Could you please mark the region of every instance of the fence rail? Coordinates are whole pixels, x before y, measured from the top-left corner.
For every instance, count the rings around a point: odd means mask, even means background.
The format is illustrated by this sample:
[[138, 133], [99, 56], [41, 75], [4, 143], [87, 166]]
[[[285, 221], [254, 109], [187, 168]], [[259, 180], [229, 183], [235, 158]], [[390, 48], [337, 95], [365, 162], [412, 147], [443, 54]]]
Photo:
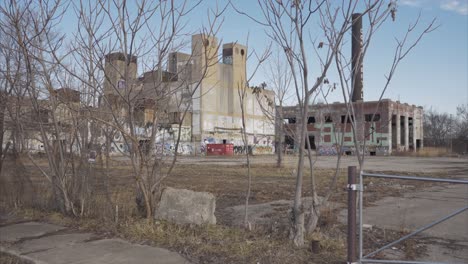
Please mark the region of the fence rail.
[[[408, 261], [404, 260], [390, 260], [372, 259], [370, 258], [383, 251], [430, 228], [443, 222], [467, 210], [468, 210], [468, 206], [459, 209], [446, 216], [442, 217], [435, 221], [419, 228], [411, 233], [383, 246], [376, 250], [364, 256], [363, 255], [363, 195], [364, 191], [363, 184], [363, 177], [385, 178], [389, 179], [410, 180], [444, 183], [463, 184], [468, 184], [468, 180], [437, 178], [410, 176], [392, 175], [361, 172], [359, 175], [359, 182], [356, 182], [356, 167], [351, 165], [348, 169], [348, 243], [347, 264], [362, 263], [383, 263], [422, 264], [447, 264], [440, 262]], [[356, 233], [356, 216], [358, 216], [358, 232]], [[359, 202], [356, 208], [356, 196], [358, 196]], [[356, 239], [357, 234], [359, 243], [356, 245], [357, 237]]]
[[447, 179], [441, 178], [420, 177], [416, 176], [403, 176], [397, 175], [377, 174], [361, 172], [362, 176], [372, 177], [379, 178], [388, 178], [393, 179], [410, 180], [425, 181], [434, 182], [449, 183], [460, 184], [468, 184], [468, 180]]

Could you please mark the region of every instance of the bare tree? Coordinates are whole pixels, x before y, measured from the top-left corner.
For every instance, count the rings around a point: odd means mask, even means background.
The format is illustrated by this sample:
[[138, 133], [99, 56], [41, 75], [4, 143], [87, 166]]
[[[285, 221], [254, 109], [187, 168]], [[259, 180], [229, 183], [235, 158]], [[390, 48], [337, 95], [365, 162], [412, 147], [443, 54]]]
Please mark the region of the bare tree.
[[[252, 183], [251, 166], [250, 156], [252, 148], [255, 143], [250, 144], [248, 136], [248, 130], [249, 128], [253, 130], [253, 127], [248, 126], [246, 123], [246, 115], [251, 114], [252, 113], [247, 113], [247, 103], [258, 103], [262, 109], [265, 108], [264, 104], [267, 100], [266, 99], [270, 100], [272, 98], [266, 97], [259, 100], [258, 97], [261, 91], [265, 89], [265, 85], [250, 87], [249, 83], [255, 75], [257, 71], [260, 67], [270, 55], [270, 46], [268, 46], [262, 54], [258, 55], [255, 50], [253, 51], [245, 58], [246, 62], [250, 59], [252, 62], [252, 58], [256, 59], [256, 63], [253, 71], [249, 77], [245, 72], [244, 75], [246, 79], [241, 79], [236, 85], [237, 91], [239, 98], [239, 105], [241, 112], [241, 134], [247, 165], [247, 187], [245, 200], [244, 221], [244, 227], [250, 229], [251, 229], [250, 223], [248, 219], [248, 209]], [[257, 100], [253, 100], [255, 96]]]
[[468, 104], [464, 104], [457, 107], [457, 124], [455, 133], [456, 133], [457, 138], [462, 139], [468, 139]]
[[[175, 165], [187, 114], [191, 111], [192, 101], [204, 79], [214, 73], [210, 70], [218, 61], [218, 44], [210, 42], [219, 29], [225, 7], [208, 10], [208, 25], [201, 30], [197, 53], [185, 58], [185, 65], [176, 64], [176, 69], [165, 69], [169, 64], [169, 53], [181, 50], [185, 45], [184, 38], [191, 33], [186, 30], [187, 16], [202, 2], [150, 1], [83, 1], [71, 3], [78, 18], [79, 26], [68, 46], [65, 46], [65, 34], [57, 34], [56, 27], [67, 7], [59, 0], [13, 1], [0, 5], [2, 16], [2, 31], [12, 39], [14, 46], [2, 41], [2, 50], [19, 55], [22, 75], [7, 74], [8, 78], [2, 78], [6, 87], [19, 87], [15, 77], [21, 76], [21, 87], [25, 87], [23, 96], [13, 99], [26, 98], [35, 117], [38, 133], [32, 134], [42, 145], [52, 172], [42, 169], [28, 150], [28, 157], [51, 183], [59, 208], [66, 214], [83, 215], [86, 200], [89, 195], [87, 176], [91, 167], [86, 161], [90, 151], [105, 152], [105, 169], [108, 181], [111, 150], [116, 148], [129, 158], [137, 188], [137, 203], [142, 205], [148, 219], [152, 218], [162, 181], [170, 175]], [[166, 140], [174, 141], [173, 155], [167, 163], [165, 151], [159, 151]], [[17, 136], [26, 137], [30, 129], [22, 121], [16, 122], [19, 132], [12, 133], [14, 142]], [[138, 67], [145, 72], [144, 79], [137, 76]], [[135, 63], [137, 59], [142, 61], [139, 66]], [[12, 111], [12, 115], [18, 115], [19, 111]], [[168, 140], [167, 132], [173, 136]], [[4, 97], [2, 92], [2, 106]]]
[[454, 121], [452, 117], [447, 113], [440, 113], [435, 110], [431, 108], [424, 113], [424, 128], [425, 136], [434, 146], [438, 147], [442, 146], [446, 146], [448, 140], [451, 135], [451, 129], [454, 125]]
[[[320, 212], [320, 208], [333, 191], [339, 167], [339, 158], [337, 162], [336, 172], [322, 201], [318, 200], [316, 193], [316, 185], [313, 174], [313, 165], [307, 133], [307, 125], [309, 109], [313, 108], [313, 100], [321, 90], [324, 84], [329, 83], [327, 77], [333, 66], [337, 66], [337, 72], [341, 73], [349, 66], [350, 58], [343, 64], [345, 40], [353, 24], [352, 15], [359, 12], [362, 16], [369, 16], [370, 24], [375, 26], [369, 35], [369, 40], [373, 34], [388, 17], [394, 18], [395, 12], [394, 2], [382, 1], [367, 1], [362, 5], [358, 4], [359, 1], [350, 1], [345, 3], [330, 1], [278, 1], [266, 0], [258, 2], [263, 18], [257, 18], [237, 8], [238, 12], [249, 17], [253, 20], [266, 27], [268, 36], [283, 50], [288, 62], [291, 72], [293, 85], [298, 103], [297, 136], [299, 144], [295, 194], [292, 215], [291, 237], [296, 245], [304, 245], [305, 223], [305, 213], [309, 211], [309, 218], [307, 226], [307, 232], [314, 231]], [[312, 196], [311, 208], [305, 208], [302, 201], [303, 179], [305, 164], [305, 146], [309, 146], [309, 163], [312, 180], [311, 188]], [[418, 42], [408, 48], [397, 51], [399, 58], [404, 57]], [[349, 87], [345, 85], [349, 80], [349, 76], [340, 78], [342, 87]], [[431, 31], [432, 27], [430, 26], [421, 35]], [[309, 52], [310, 42], [313, 46], [313, 53]], [[310, 61], [312, 55], [315, 59]], [[350, 109], [348, 116], [352, 114]]]
[[[310, 19], [322, 6], [324, 2], [314, 3], [312, 1], [305, 3], [297, 1], [258, 1], [259, 5], [263, 13], [264, 21], [255, 20], [268, 28], [268, 36], [283, 49], [289, 65], [293, 79], [293, 83], [298, 103], [299, 113], [298, 124], [299, 154], [297, 167], [296, 184], [293, 210], [292, 211], [292, 218], [291, 237], [295, 244], [299, 246], [304, 244], [304, 225], [305, 209], [302, 202], [302, 198], [305, 152], [307, 125], [307, 115], [310, 103], [311, 96], [315, 93], [325, 78], [334, 58], [336, 43], [341, 43], [345, 33], [349, 28], [349, 21], [352, 11], [352, 6], [344, 7], [342, 11], [344, 22], [338, 27], [337, 32], [333, 32], [331, 37], [334, 41], [328, 46], [329, 50], [324, 59], [320, 58], [321, 64], [321, 70], [317, 75], [317, 79], [310, 84], [308, 57], [305, 45], [306, 39], [308, 35], [308, 30]], [[337, 20], [332, 17], [329, 19], [323, 19], [323, 23], [330, 27], [336, 27]]]
[[[368, 1], [366, 5], [368, 11], [364, 13], [359, 13], [355, 15], [354, 19], [362, 19], [368, 25], [367, 30], [362, 36], [360, 52], [355, 57], [351, 57], [343, 52], [343, 47], [339, 47], [335, 60], [336, 68], [339, 78], [338, 82], [347, 108], [346, 118], [350, 123], [352, 128], [356, 154], [361, 169], [363, 168], [366, 154], [366, 138], [375, 132], [375, 127], [369, 131], [363, 131], [364, 127], [364, 122], [362, 113], [358, 114], [356, 105], [351, 99], [353, 92], [354, 82], [357, 78], [357, 74], [361, 73], [358, 69], [362, 68], [364, 59], [377, 31], [381, 28], [382, 25], [390, 19], [395, 22], [397, 18], [397, 5], [395, 1], [391, 1], [388, 3], [381, 1], [374, 2]], [[419, 14], [413, 23], [408, 26], [406, 32], [401, 36], [396, 36], [393, 48], [393, 57], [389, 63], [389, 68], [384, 77], [385, 81], [380, 93], [379, 99], [371, 117], [370, 122], [374, 121], [381, 105], [381, 102], [393, 79], [401, 62], [406, 58], [427, 34], [437, 29], [435, 18], [426, 25], [421, 26], [420, 20], [421, 14]]]
[[[184, 47], [183, 38], [189, 33], [184, 29], [187, 23], [186, 18], [201, 2], [177, 2], [173, 1], [155, 2], [142, 0], [137, 2], [117, 1], [112, 2], [98, 1], [95, 5], [82, 2], [76, 6], [77, 13], [82, 17], [81, 22], [84, 27], [83, 34], [77, 34], [77, 45], [74, 50], [77, 61], [90, 61], [89, 65], [78, 74], [67, 68], [86, 88], [90, 97], [89, 102], [94, 103], [98, 97], [100, 102], [97, 111], [92, 107], [90, 118], [102, 126], [105, 140], [106, 168], [109, 168], [110, 153], [111, 149], [116, 149], [129, 158], [137, 187], [137, 202], [144, 210], [148, 219], [152, 219], [162, 181], [169, 176], [175, 165], [180, 143], [184, 121], [191, 107], [192, 99], [206, 77], [211, 75], [211, 66], [218, 62], [217, 53], [219, 46], [209, 41], [217, 33], [224, 8], [209, 11], [210, 24], [201, 31], [200, 54], [191, 54], [185, 61], [185, 65], [178, 66], [174, 69], [165, 70], [169, 63], [168, 58], [171, 52], [175, 52]], [[167, 164], [163, 147], [165, 140], [173, 140], [174, 146], [172, 158]], [[141, 78], [137, 76], [138, 67], [146, 72]], [[170, 132], [175, 135], [169, 139], [165, 132]], [[198, 70], [197, 74], [189, 72], [191, 68]], [[176, 124], [176, 127], [168, 127], [169, 124]], [[136, 60], [142, 60], [139, 67]]]
[[[275, 92], [275, 101], [270, 103], [276, 106], [272, 108], [274, 112], [267, 108], [262, 108], [262, 110], [265, 114], [275, 126], [276, 133], [275, 146], [275, 150], [277, 157], [277, 167], [283, 167], [284, 141], [284, 130], [288, 128], [285, 126], [283, 108], [293, 97], [291, 86], [292, 79], [290, 70], [288, 65], [280, 50], [277, 49], [269, 62], [267, 74], [268, 78], [267, 86]], [[262, 93], [258, 93], [257, 99], [261, 101], [266, 99]], [[291, 130], [288, 134], [293, 134]]]
[[[21, 59], [22, 79], [22, 84], [10, 82], [12, 86], [24, 88], [23, 100], [16, 103], [21, 106], [24, 100], [32, 121], [26, 122], [22, 119], [18, 124], [18, 129], [13, 132], [17, 134], [22, 134], [23, 140], [28, 137], [28, 144], [35, 140], [40, 142], [42, 147], [46, 154], [50, 170], [44, 170], [35, 160], [31, 153], [31, 149], [27, 149], [26, 153], [29, 159], [51, 184], [56, 206], [65, 214], [77, 215], [73, 184], [76, 166], [73, 154], [74, 149], [79, 147], [76, 140], [78, 131], [76, 118], [72, 121], [71, 113], [78, 110], [79, 104], [79, 97], [75, 100], [68, 100], [71, 95], [67, 93], [67, 89], [57, 89], [65, 87], [66, 83], [59, 66], [50, 54], [59, 54], [63, 44], [64, 36], [57, 33], [56, 27], [60, 20], [66, 7], [61, 1], [27, 1], [21, 2], [11, 1], [6, 5], [1, 5], [1, 11], [4, 18], [3, 23], [8, 30], [8, 37], [15, 41], [8, 51], [18, 55]], [[17, 107], [12, 115], [17, 115], [23, 112]]]

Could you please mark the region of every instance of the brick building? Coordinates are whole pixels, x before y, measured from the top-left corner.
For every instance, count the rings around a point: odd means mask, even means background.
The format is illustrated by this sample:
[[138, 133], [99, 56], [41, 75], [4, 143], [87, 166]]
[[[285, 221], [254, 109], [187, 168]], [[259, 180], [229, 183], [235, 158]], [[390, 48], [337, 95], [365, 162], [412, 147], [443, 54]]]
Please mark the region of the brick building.
[[[311, 143], [311, 148], [315, 150], [321, 155], [336, 155], [340, 150], [341, 141], [343, 146], [341, 150], [342, 154], [355, 154], [355, 139], [359, 142], [359, 147], [364, 147], [365, 141], [365, 152], [369, 155], [388, 155], [393, 152], [416, 151], [423, 147], [423, 108], [387, 99], [383, 99], [380, 103], [373, 101], [365, 102], [361, 101], [353, 102], [355, 114], [346, 118], [347, 108], [345, 103], [317, 104], [311, 107], [308, 114], [307, 134]], [[297, 107], [284, 107], [283, 112], [283, 120], [279, 120], [283, 125], [285, 136], [282, 141], [291, 148], [298, 149], [297, 131], [300, 118]], [[356, 128], [355, 134], [352, 130], [350, 119], [355, 120]]]

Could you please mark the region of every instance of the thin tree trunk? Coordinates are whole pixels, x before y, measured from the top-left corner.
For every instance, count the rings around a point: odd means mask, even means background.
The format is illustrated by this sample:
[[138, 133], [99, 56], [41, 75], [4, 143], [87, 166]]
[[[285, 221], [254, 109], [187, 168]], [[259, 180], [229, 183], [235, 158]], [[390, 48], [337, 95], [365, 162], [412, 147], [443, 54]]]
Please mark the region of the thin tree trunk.
[[283, 131], [283, 121], [281, 117], [283, 116], [282, 111], [282, 105], [280, 102], [279, 110], [280, 112], [278, 120], [277, 129], [278, 133], [277, 144], [277, 150], [276, 148], [277, 154], [277, 167], [280, 168], [283, 166], [283, 136], [284, 138]]
[[312, 156], [311, 145], [309, 137], [306, 138], [308, 150], [308, 157], [310, 169], [311, 179], [311, 203], [310, 207], [309, 214], [306, 225], [306, 233], [308, 234], [312, 233], [315, 229], [317, 225], [319, 217], [320, 217], [320, 205], [318, 200], [318, 196], [316, 190], [316, 184], [313, 165]]
[[297, 246], [302, 246], [304, 243], [304, 210], [302, 202], [302, 187], [303, 183], [304, 161], [304, 152], [305, 140], [307, 129], [306, 125], [308, 108], [309, 96], [305, 94], [305, 99], [301, 109], [301, 117], [299, 147], [299, 157], [297, 171], [296, 183], [295, 192], [295, 196], [293, 208], [293, 228], [291, 234], [293, 242]]

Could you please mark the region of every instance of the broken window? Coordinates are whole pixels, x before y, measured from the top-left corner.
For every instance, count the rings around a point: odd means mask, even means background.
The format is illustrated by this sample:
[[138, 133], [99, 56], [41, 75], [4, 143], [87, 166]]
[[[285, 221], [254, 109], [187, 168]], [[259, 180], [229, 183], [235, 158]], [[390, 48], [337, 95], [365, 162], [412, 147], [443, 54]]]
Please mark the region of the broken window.
[[126, 87], [126, 83], [124, 79], [120, 79], [117, 84], [117, 88], [120, 89], [125, 89]]
[[352, 123], [350, 122], [354, 121], [354, 116], [352, 115], [348, 116], [346, 115], [342, 115], [341, 118], [341, 123], [344, 124], [346, 120], [346, 123]]
[[374, 118], [372, 119], [373, 114], [366, 114], [365, 117], [365, 121], [368, 122], [375, 122], [380, 121], [380, 114], [375, 114]]
[[308, 116], [308, 123], [307, 121], [308, 124], [312, 124], [316, 122], [315, 117], [314, 116], [310, 116], [309, 118]]
[[228, 64], [232, 65], [233, 59], [233, 49], [231, 48], [226, 48], [228, 49], [223, 49], [223, 64]]
[[290, 118], [286, 118], [285, 120], [286, 120], [288, 124], [292, 124], [296, 123], [296, 118], [294, 117]]
[[332, 123], [333, 121], [331, 116], [329, 115], [325, 115], [327, 116], [324, 116], [325, 123]]
[[286, 148], [288, 148], [292, 149], [294, 146], [294, 138], [292, 136], [286, 135], [284, 139], [284, 143], [286, 146]]

